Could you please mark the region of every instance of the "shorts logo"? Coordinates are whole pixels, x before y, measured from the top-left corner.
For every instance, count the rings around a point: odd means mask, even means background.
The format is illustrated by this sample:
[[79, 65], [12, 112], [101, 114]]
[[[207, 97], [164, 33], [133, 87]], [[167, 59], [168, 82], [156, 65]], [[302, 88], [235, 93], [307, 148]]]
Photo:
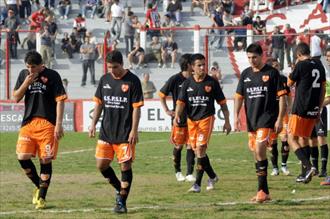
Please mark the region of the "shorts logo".
[[47, 83], [48, 79], [47, 77], [41, 76], [41, 80], [44, 84]]
[[209, 93], [212, 89], [212, 87], [210, 86], [205, 86], [204, 88], [207, 93]]
[[50, 156], [51, 154], [51, 146], [52, 145], [49, 144], [45, 145], [45, 152], [47, 156]]
[[121, 88], [123, 92], [127, 92], [129, 88], [129, 85], [127, 84], [122, 84]]
[[263, 77], [262, 75], [262, 80], [263, 82], [267, 82], [269, 79], [269, 75], [264, 75]]

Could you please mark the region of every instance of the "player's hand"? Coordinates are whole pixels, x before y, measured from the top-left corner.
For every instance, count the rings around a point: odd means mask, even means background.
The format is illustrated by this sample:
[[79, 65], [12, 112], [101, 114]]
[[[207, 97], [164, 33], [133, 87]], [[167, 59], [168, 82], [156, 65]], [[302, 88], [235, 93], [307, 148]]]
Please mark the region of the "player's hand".
[[130, 131], [132, 132], [130, 132], [128, 140], [129, 144], [134, 145], [138, 142], [138, 132], [137, 132], [133, 130]]
[[278, 134], [282, 131], [283, 125], [282, 120], [277, 120], [275, 123], [274, 131]]
[[173, 124], [174, 126], [178, 126], [178, 125], [180, 122], [180, 118], [177, 116], [175, 116], [173, 120]]
[[228, 135], [231, 131], [231, 126], [229, 122], [225, 122], [224, 126], [223, 127], [223, 132], [227, 133], [225, 134]]
[[38, 74], [36, 73], [30, 74], [32, 73], [28, 74], [23, 83], [27, 84], [25, 85], [30, 85], [37, 80], [37, 78]]
[[240, 130], [241, 127], [240, 120], [236, 118], [235, 117], [234, 126], [234, 130], [238, 132], [240, 132], [241, 128]]
[[90, 138], [94, 138], [95, 136], [96, 131], [96, 127], [91, 125], [91, 126], [88, 127], [89, 135]]
[[175, 115], [175, 112], [173, 110], [170, 110], [166, 111], [166, 114], [172, 117], [176, 116]]
[[64, 132], [62, 124], [57, 124], [55, 127], [54, 133], [54, 137], [57, 142], [59, 140], [64, 136]]

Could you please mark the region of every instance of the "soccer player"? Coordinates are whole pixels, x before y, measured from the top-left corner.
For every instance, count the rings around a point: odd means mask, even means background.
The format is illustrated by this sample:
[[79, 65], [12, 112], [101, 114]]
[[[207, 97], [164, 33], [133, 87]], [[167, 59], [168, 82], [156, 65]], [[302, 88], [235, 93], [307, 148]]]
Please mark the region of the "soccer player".
[[[193, 150], [188, 142], [189, 138], [188, 136], [187, 119], [186, 111], [185, 110], [180, 119], [180, 123], [176, 126], [172, 126], [171, 141], [174, 145], [173, 152], [173, 157], [175, 172], [176, 177], [177, 181], [185, 181], [191, 182], [195, 181], [195, 177], [193, 175], [193, 171], [195, 159], [195, 155]], [[176, 102], [184, 81], [191, 76], [192, 68], [191, 70], [190, 60], [191, 54], [184, 54], [180, 59], [181, 72], [178, 73], [169, 78], [165, 84], [160, 90], [159, 94], [161, 103], [163, 108], [167, 115], [174, 118], [175, 114]], [[186, 144], [187, 150], [186, 156], [187, 168], [187, 172], [186, 177], [182, 175], [181, 168], [181, 152], [184, 144]], [[170, 94], [172, 95], [173, 105], [173, 110], [170, 110], [166, 102], [166, 97]]]
[[213, 127], [215, 110], [214, 101], [220, 104], [225, 120], [223, 131], [229, 134], [231, 130], [231, 126], [229, 122], [229, 113], [225, 97], [220, 87], [219, 82], [207, 74], [205, 70], [205, 57], [201, 54], [193, 54], [191, 57], [191, 64], [193, 72], [193, 75], [184, 81], [176, 105], [176, 109], [173, 124], [175, 127], [182, 123], [180, 119], [186, 109], [188, 119], [187, 119], [189, 142], [194, 151], [197, 158], [196, 179], [194, 184], [188, 191], [197, 193], [201, 191], [201, 183], [204, 171], [209, 175], [208, 184], [205, 190], [210, 190], [214, 189], [214, 185], [219, 179], [212, 167], [206, 152], [209, 140]]
[[[102, 76], [99, 82], [94, 98], [95, 104], [92, 122], [89, 128], [89, 137], [95, 137], [96, 125], [103, 110], [103, 117], [100, 130], [99, 139], [96, 146], [96, 165], [102, 174], [116, 190], [116, 204], [114, 208], [114, 213], [127, 213], [126, 201], [129, 194], [133, 178], [132, 167], [132, 162], [135, 156], [135, 146], [138, 140], [138, 126], [141, 112], [140, 108], [144, 103], [142, 89], [140, 81], [133, 73], [123, 68], [123, 59], [122, 54], [118, 51], [112, 51], [107, 54], [106, 58], [106, 62], [108, 73]], [[114, 154], [116, 154], [117, 160], [120, 165], [121, 173], [121, 182], [117, 177], [113, 169], [110, 165], [114, 158]]]
[[305, 43], [299, 43], [296, 48], [297, 62], [293, 71], [288, 78], [288, 86], [296, 85], [295, 97], [292, 108], [292, 113], [289, 120], [289, 135], [288, 139], [290, 145], [298, 158], [302, 163], [302, 171], [301, 175], [297, 177], [296, 181], [306, 183], [310, 182], [315, 171], [315, 169], [311, 164], [309, 159], [310, 155], [310, 148], [308, 139], [311, 135], [314, 126], [320, 114], [325, 94], [325, 70], [320, 60], [311, 58], [309, 46]]
[[[280, 69], [280, 64], [277, 59], [271, 58], [267, 60], [266, 64], [267, 64], [277, 69], [280, 73], [280, 80], [286, 90], [287, 94], [287, 95], [283, 96], [285, 97], [286, 111], [285, 115], [283, 119], [283, 126], [282, 130], [278, 135], [280, 138], [282, 145], [281, 149], [282, 161], [281, 166], [281, 170], [284, 175], [289, 175], [290, 173], [287, 167], [287, 162], [289, 154], [289, 146], [287, 140], [287, 133], [289, 113], [290, 113], [291, 109], [292, 102], [290, 94], [290, 89], [287, 85], [287, 77], [283, 74], [282, 73]], [[275, 176], [279, 175], [278, 161], [277, 134], [273, 132], [271, 137], [273, 140], [271, 147], [271, 160], [273, 168], [271, 175]]]
[[262, 58], [263, 51], [260, 45], [256, 44], [250, 44], [246, 50], [248, 59], [250, 66], [243, 71], [239, 80], [235, 96], [235, 126], [238, 131], [240, 128], [239, 117], [239, 113], [244, 102], [247, 124], [249, 135], [249, 148], [254, 154], [256, 171], [258, 178], [258, 191], [256, 196], [250, 200], [260, 203], [270, 200], [270, 197], [267, 180], [267, 172], [268, 162], [266, 154], [267, 148], [272, 143], [271, 134], [272, 132], [279, 133], [282, 128], [282, 123], [285, 112], [285, 98], [286, 90], [280, 82], [280, 74], [275, 68], [263, 63]]
[[[27, 69], [22, 70], [19, 75], [12, 95], [17, 103], [24, 97], [25, 109], [24, 115], [17, 143], [16, 150], [18, 160], [25, 173], [31, 180], [36, 187], [33, 193], [32, 203], [35, 204], [35, 209], [44, 209], [46, 206], [46, 196], [48, 188], [50, 184], [52, 173], [52, 161], [56, 158], [58, 146], [58, 142], [64, 135], [62, 124], [64, 107], [64, 101], [67, 97], [60, 75], [56, 71], [46, 68], [43, 64], [42, 56], [36, 51], [31, 51], [26, 54], [24, 61]], [[30, 157], [35, 157], [37, 153], [40, 161], [40, 178], [37, 172], [34, 164]]]

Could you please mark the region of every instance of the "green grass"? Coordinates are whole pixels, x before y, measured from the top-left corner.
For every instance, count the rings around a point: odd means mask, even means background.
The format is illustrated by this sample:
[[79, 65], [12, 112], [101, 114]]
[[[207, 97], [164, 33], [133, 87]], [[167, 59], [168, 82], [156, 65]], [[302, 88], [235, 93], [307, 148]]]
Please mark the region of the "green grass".
[[[172, 165], [172, 147], [168, 142], [169, 133], [140, 133], [140, 142], [136, 148], [136, 159], [133, 165], [134, 180], [128, 202], [128, 214], [123, 216], [113, 215], [112, 210], [114, 203], [114, 191], [97, 170], [95, 166], [94, 150], [96, 139], [89, 139], [86, 133], [66, 133], [65, 138], [61, 141], [58, 156], [53, 166], [53, 176], [47, 199], [48, 209], [43, 211], [34, 210], [31, 200], [33, 186], [21, 169], [16, 159], [15, 148], [18, 133], [0, 133], [0, 217], [7, 218], [136, 218], [261, 218], [328, 218], [330, 210], [330, 187], [320, 187], [320, 178], [314, 177], [312, 182], [306, 185], [295, 183], [295, 178], [299, 171], [300, 167], [295, 156], [291, 153], [289, 159], [289, 166], [292, 176], [269, 176], [269, 186], [273, 201], [265, 204], [257, 204], [249, 203], [249, 199], [256, 193], [257, 183], [253, 159], [246, 144], [247, 140], [247, 134], [243, 133], [226, 136], [219, 134], [213, 135], [209, 144], [208, 153], [215, 171], [220, 177], [220, 182], [216, 185], [216, 189], [208, 192], [205, 190], [207, 175], [204, 175], [201, 194], [191, 194], [186, 192], [192, 184], [186, 182], [182, 183], [176, 182]], [[185, 152], [183, 156], [183, 172], [185, 172]], [[118, 173], [118, 163], [113, 163], [116, 172]], [[85, 150], [77, 153], [65, 153], [78, 150]]]

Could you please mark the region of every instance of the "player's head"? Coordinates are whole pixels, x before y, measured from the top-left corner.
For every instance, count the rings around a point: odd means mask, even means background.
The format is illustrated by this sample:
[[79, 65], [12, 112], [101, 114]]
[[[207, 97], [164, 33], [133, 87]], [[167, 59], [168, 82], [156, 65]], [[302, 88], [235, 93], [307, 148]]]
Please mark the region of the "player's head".
[[193, 72], [198, 76], [200, 76], [204, 74], [206, 74], [205, 69], [205, 59], [204, 55], [200, 54], [201, 53], [196, 53], [191, 56], [191, 64]]
[[326, 59], [328, 63], [329, 67], [330, 65], [330, 47], [327, 47], [326, 52]]
[[267, 64], [273, 67], [274, 68], [276, 68], [279, 72], [280, 70], [280, 65], [279, 61], [275, 58], [269, 58], [268, 60], [267, 58], [266, 64]]
[[26, 66], [30, 73], [38, 73], [44, 68], [42, 58], [40, 54], [36, 51], [29, 51], [28, 53], [27, 51], [24, 61]]
[[298, 44], [295, 51], [296, 51], [297, 58], [299, 61], [302, 57], [309, 56], [310, 56], [310, 50], [309, 45], [303, 42], [302, 42]]
[[123, 73], [123, 57], [120, 51], [115, 50], [110, 52], [109, 52], [106, 57], [106, 63], [108, 72], [113, 74], [116, 77], [121, 76]]
[[179, 61], [180, 65], [181, 71], [191, 71], [191, 67], [190, 60], [192, 55], [187, 53], [185, 54], [183, 54], [180, 59]]
[[262, 48], [259, 44], [253, 43], [249, 45], [246, 50], [249, 63], [250, 63], [251, 67], [257, 68], [261, 66], [262, 64], [262, 56], [263, 52]]

